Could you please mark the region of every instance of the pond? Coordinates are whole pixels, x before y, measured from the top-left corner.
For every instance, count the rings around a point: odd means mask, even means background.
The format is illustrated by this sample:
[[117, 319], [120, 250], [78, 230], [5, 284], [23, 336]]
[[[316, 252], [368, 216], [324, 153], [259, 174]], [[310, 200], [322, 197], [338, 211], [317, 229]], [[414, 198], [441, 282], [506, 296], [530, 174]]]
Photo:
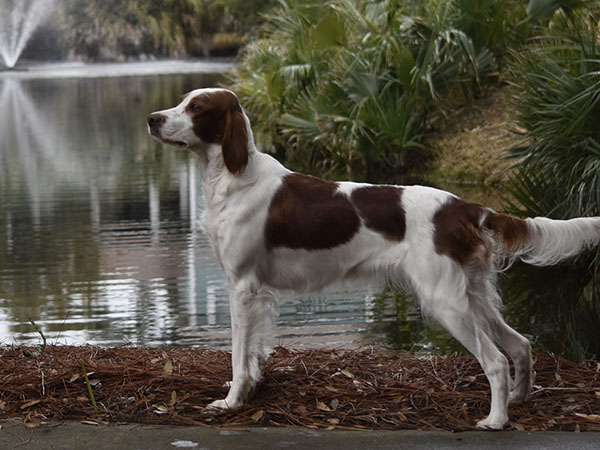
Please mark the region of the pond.
[[[180, 95], [194, 88], [218, 84], [231, 65], [225, 62], [163, 62], [155, 63], [87, 66], [62, 64], [31, 68], [25, 72], [0, 72], [0, 344], [38, 344], [42, 339], [32, 323], [41, 329], [49, 343], [152, 346], [177, 345], [208, 347], [229, 347], [230, 317], [224, 280], [206, 236], [198, 223], [203, 205], [198, 172], [189, 153], [160, 145], [147, 136], [145, 120], [147, 113], [174, 105]], [[291, 347], [358, 347], [368, 345], [386, 346], [423, 353], [447, 354], [461, 349], [445, 332], [424, 325], [417, 304], [405, 295], [364, 290], [302, 297], [283, 296], [275, 343]]]

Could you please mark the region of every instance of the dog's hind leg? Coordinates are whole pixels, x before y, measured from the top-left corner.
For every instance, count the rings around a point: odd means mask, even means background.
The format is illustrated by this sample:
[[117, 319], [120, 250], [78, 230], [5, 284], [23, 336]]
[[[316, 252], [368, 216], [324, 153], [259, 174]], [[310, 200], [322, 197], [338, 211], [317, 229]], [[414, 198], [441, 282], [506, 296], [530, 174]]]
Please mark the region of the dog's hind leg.
[[499, 318], [492, 327], [492, 333], [497, 344], [502, 347], [513, 361], [515, 370], [515, 375], [513, 385], [509, 397], [509, 403], [520, 403], [528, 400], [531, 392], [533, 371], [533, 362], [531, 354], [531, 346], [528, 340], [505, 323], [503, 319]]
[[502, 429], [508, 419], [507, 409], [509, 384], [510, 378], [508, 361], [497, 348], [486, 332], [486, 325], [481, 323], [477, 316], [469, 312], [467, 313], [447, 310], [437, 317], [438, 321], [477, 358], [487, 376], [491, 390], [491, 405], [488, 417], [478, 422], [477, 427], [487, 429]]
[[500, 312], [501, 300], [496, 285], [495, 275], [484, 267], [474, 267], [470, 272], [468, 294], [474, 311], [479, 317], [486, 318], [489, 325], [489, 334], [497, 345], [504, 349], [514, 364], [515, 376], [509, 396], [509, 403], [516, 403], [523, 402], [529, 399], [532, 382], [532, 367], [531, 346], [528, 340], [506, 324]]
[[498, 349], [490, 336], [490, 324], [487, 316], [480, 306], [478, 300], [474, 298], [483, 292], [473, 292], [468, 277], [482, 275], [469, 272], [450, 261], [441, 259], [432, 266], [438, 270], [426, 271], [421, 269], [419, 283], [413, 282], [421, 301], [425, 314], [430, 316], [438, 322], [474, 355], [482, 367], [488, 379], [491, 390], [491, 404], [489, 416], [477, 423], [477, 427], [487, 429], [502, 429], [508, 419], [507, 411], [510, 382], [510, 373], [507, 359]]
[[491, 388], [491, 404], [489, 416], [477, 423], [477, 427], [487, 429], [502, 429], [508, 419], [507, 409], [510, 378], [508, 361], [497, 348], [486, 332], [487, 326], [474, 314], [470, 311], [466, 312], [446, 309], [436, 317], [439, 322], [477, 358], [487, 377]]
[[261, 365], [269, 355], [267, 344], [269, 329], [276, 314], [276, 300], [267, 292], [262, 292], [252, 284], [243, 282], [230, 289], [230, 300], [232, 331], [232, 369], [233, 375], [229, 391], [225, 399], [212, 402], [208, 407], [222, 409], [235, 409], [243, 404], [261, 376]]

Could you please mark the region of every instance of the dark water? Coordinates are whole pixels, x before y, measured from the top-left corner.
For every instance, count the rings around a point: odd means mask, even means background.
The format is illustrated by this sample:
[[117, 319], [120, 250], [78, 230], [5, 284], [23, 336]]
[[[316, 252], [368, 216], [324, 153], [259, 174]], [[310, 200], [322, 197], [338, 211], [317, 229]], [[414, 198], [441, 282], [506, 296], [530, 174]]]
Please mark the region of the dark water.
[[[0, 73], [0, 344], [39, 343], [41, 339], [29, 321], [35, 321], [51, 343], [114, 345], [131, 344], [139, 346], [182, 345], [220, 347], [229, 345], [229, 308], [223, 278], [206, 237], [197, 224], [203, 207], [198, 175], [190, 154], [157, 144], [146, 135], [145, 118], [149, 112], [174, 105], [181, 94], [198, 87], [218, 84], [223, 75], [209, 73], [227, 67], [158, 65], [39, 68], [26, 73]], [[425, 326], [415, 302], [401, 294], [356, 291], [306, 297], [283, 297], [276, 342], [289, 346], [343, 346], [382, 345], [425, 353], [448, 353], [461, 349], [446, 333]], [[521, 331], [534, 333], [541, 326], [522, 322]], [[554, 322], [538, 319], [542, 327]], [[166, 75], [150, 75], [155, 72], [173, 72]]]

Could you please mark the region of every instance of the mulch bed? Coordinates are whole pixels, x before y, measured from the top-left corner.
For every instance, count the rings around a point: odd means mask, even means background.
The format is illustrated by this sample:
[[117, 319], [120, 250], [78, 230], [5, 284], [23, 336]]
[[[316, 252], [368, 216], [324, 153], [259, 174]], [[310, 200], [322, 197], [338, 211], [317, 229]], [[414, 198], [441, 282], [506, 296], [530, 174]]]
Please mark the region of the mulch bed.
[[[88, 423], [139, 423], [212, 426], [232, 428], [249, 425], [357, 429], [404, 429], [461, 431], [474, 429], [475, 423], [486, 415], [489, 409], [489, 385], [478, 363], [470, 356], [421, 359], [405, 353], [377, 350], [312, 350], [294, 351], [278, 347], [266, 366], [263, 380], [243, 408], [233, 412], [207, 413], [204, 407], [213, 400], [223, 398], [227, 391], [223, 383], [231, 379], [230, 352], [182, 348], [116, 348], [48, 346], [41, 353], [35, 348], [0, 348], [0, 419], [19, 417], [27, 426], [35, 426], [47, 420], [79, 420]], [[534, 390], [530, 402], [509, 407], [510, 423], [507, 429], [544, 430], [600, 431], [600, 362], [590, 361], [579, 364], [547, 355], [536, 355]], [[93, 396], [97, 406], [97, 414], [91, 400]], [[87, 374], [88, 382], [83, 375], [83, 366]]]

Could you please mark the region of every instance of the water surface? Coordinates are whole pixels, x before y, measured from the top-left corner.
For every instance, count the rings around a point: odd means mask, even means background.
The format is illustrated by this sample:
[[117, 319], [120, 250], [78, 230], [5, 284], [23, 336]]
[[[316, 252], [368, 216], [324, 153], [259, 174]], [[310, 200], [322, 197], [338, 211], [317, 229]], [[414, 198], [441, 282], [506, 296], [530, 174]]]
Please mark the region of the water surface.
[[[63, 64], [31, 67], [28, 71], [3, 73], [0, 77], [0, 343], [38, 343], [40, 338], [29, 321], [36, 322], [51, 343], [158, 346], [165, 345], [229, 346], [230, 322], [227, 296], [223, 278], [208, 241], [198, 222], [203, 206], [199, 177], [193, 160], [187, 152], [160, 145], [149, 138], [144, 120], [149, 112], [172, 106], [181, 94], [198, 87], [218, 84], [223, 76], [209, 72], [222, 72], [231, 66], [181, 65], [160, 62], [151, 64], [99, 65]], [[396, 318], [394, 302], [372, 291], [355, 291], [305, 297], [283, 296], [276, 342], [290, 346], [356, 346], [386, 343], [386, 332], [378, 327]], [[421, 347], [432, 346], [424, 327], [419, 327]], [[419, 320], [419, 311], [412, 303], [409, 321]]]
[[[198, 220], [204, 208], [198, 172], [190, 153], [158, 144], [147, 135], [145, 119], [149, 112], [173, 106], [181, 94], [199, 87], [219, 84], [232, 64], [225, 61], [184, 63], [173, 61], [147, 63], [89, 65], [65, 64], [34, 66], [24, 71], [0, 72], [0, 344], [37, 344], [42, 340], [29, 321], [34, 321], [51, 343], [154, 346], [181, 345], [227, 348], [230, 344], [229, 308], [223, 276]], [[276, 343], [294, 347], [354, 347], [368, 345], [388, 346], [428, 354], [446, 354], [462, 348], [443, 331], [425, 326], [416, 303], [405, 295], [364, 289], [304, 297], [289, 295], [283, 296]], [[566, 304], [556, 295], [530, 304], [520, 298], [519, 289], [511, 289], [515, 294], [507, 302], [507, 318], [520, 331], [537, 340], [538, 348], [581, 355], [599, 351], [600, 333], [593, 320], [586, 324], [576, 313], [578, 305]], [[539, 272], [537, 283], [547, 285], [548, 274]], [[512, 283], [504, 274], [500, 281]]]

